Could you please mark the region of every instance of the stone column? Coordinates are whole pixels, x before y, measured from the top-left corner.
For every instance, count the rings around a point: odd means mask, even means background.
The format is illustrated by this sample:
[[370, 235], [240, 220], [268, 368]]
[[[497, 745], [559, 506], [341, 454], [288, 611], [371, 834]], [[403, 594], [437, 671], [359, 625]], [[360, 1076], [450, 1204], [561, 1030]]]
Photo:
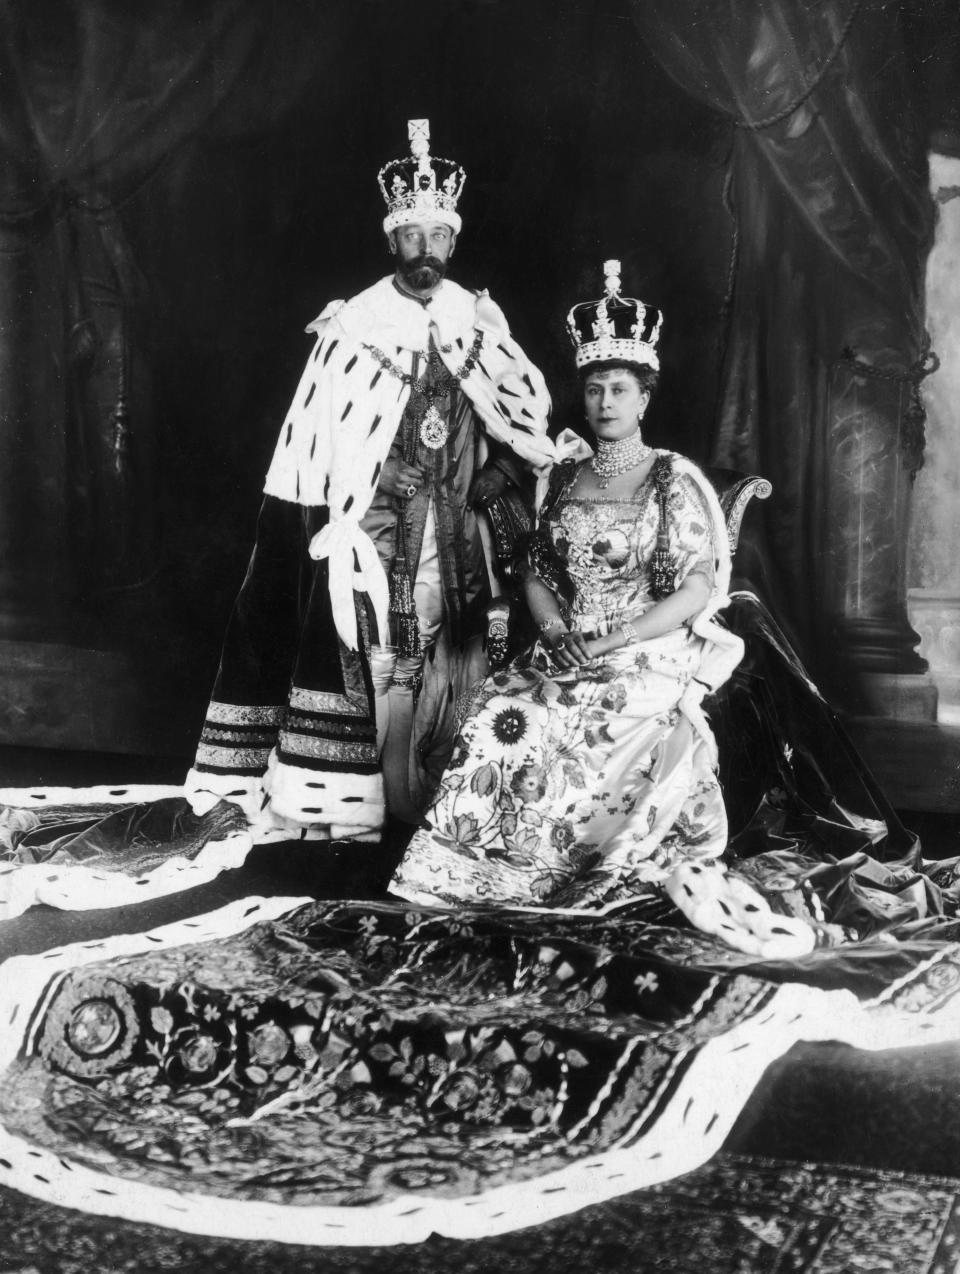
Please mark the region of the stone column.
[[832, 371], [828, 407], [829, 428], [824, 459], [826, 493], [822, 588], [826, 613], [826, 659], [834, 658], [847, 684], [840, 688], [852, 708], [874, 714], [933, 720], [936, 716], [937, 690], [927, 674], [927, 664], [916, 651], [920, 639], [909, 623], [906, 606], [906, 556], [913, 479], [920, 456], [913, 384], [898, 378], [873, 376], [850, 362], [839, 362]]

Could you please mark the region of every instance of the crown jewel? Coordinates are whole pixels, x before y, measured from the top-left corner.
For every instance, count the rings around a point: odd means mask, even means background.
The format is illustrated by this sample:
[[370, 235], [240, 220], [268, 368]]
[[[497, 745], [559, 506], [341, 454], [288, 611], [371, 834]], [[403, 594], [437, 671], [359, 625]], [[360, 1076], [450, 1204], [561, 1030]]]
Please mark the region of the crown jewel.
[[621, 297], [620, 261], [612, 259], [604, 261], [605, 295], [597, 301], [580, 303], [572, 308], [567, 317], [567, 328], [575, 350], [576, 367], [580, 368], [596, 362], [619, 361], [637, 364], [659, 370], [657, 348], [663, 317], [660, 311], [635, 299]]
[[436, 221], [449, 226], [458, 234], [462, 223], [456, 208], [467, 177], [463, 169], [453, 161], [430, 155], [430, 136], [429, 119], [408, 120], [408, 133], [411, 157], [392, 161], [383, 167], [378, 174], [378, 182], [387, 207], [383, 227], [386, 234], [402, 225], [416, 221]]

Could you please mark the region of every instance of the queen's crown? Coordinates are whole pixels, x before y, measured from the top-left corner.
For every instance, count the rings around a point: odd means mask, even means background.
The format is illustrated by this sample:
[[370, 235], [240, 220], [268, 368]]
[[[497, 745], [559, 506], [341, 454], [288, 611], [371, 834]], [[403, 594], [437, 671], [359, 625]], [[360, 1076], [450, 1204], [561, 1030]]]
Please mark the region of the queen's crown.
[[605, 294], [600, 300], [574, 305], [567, 317], [567, 328], [575, 350], [576, 365], [578, 369], [597, 362], [618, 361], [636, 364], [659, 370], [658, 344], [663, 317], [661, 311], [632, 298], [625, 298], [620, 295], [620, 260], [608, 260], [603, 263], [605, 279]]
[[453, 161], [431, 156], [429, 150], [430, 136], [429, 121], [425, 119], [407, 121], [411, 157], [392, 161], [379, 170], [378, 182], [388, 209], [382, 226], [387, 233], [400, 226], [415, 221], [437, 221], [450, 226], [456, 234], [461, 229], [461, 219], [456, 209], [466, 178], [465, 170]]

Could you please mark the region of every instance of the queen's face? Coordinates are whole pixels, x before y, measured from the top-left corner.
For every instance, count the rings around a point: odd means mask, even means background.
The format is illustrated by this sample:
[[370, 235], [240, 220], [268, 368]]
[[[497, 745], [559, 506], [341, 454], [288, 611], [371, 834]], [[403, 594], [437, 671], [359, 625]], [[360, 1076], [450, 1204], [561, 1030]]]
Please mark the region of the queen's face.
[[649, 392], [642, 389], [636, 377], [628, 370], [620, 368], [598, 370], [589, 374], [584, 383], [586, 417], [592, 431], [599, 438], [612, 441], [627, 437], [636, 430], [649, 402]]

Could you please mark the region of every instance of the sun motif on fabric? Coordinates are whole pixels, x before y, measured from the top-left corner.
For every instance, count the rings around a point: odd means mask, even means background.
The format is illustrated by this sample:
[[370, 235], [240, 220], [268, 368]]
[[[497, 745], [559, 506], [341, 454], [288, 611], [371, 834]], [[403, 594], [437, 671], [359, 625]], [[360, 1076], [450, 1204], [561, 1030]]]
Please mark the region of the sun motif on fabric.
[[493, 721], [492, 730], [498, 742], [505, 746], [512, 746], [519, 742], [526, 736], [528, 728], [528, 722], [526, 714], [522, 710], [515, 708], [507, 708], [497, 714]]

